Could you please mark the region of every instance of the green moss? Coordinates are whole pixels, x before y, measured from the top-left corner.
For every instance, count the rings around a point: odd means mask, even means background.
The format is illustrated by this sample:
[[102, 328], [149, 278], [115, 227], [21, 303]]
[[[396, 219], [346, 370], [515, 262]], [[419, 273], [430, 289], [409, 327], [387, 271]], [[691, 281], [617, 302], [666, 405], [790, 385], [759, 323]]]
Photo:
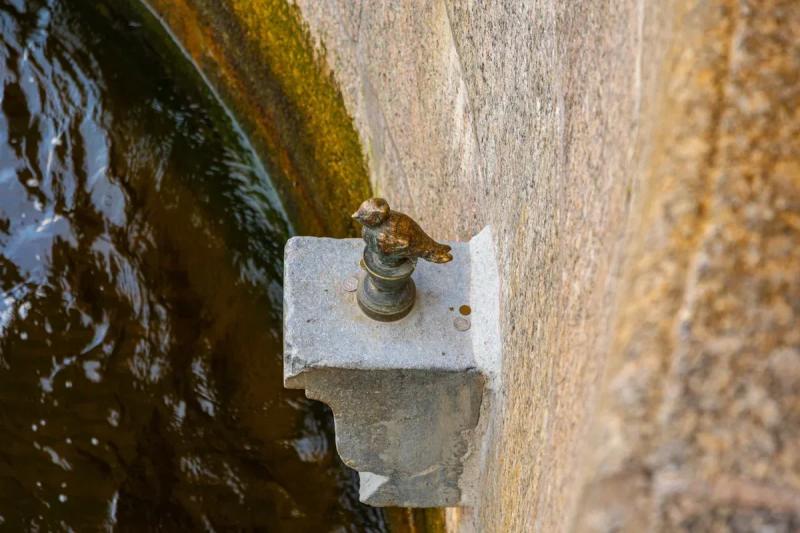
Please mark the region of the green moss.
[[366, 165], [358, 136], [338, 88], [322, 57], [317, 56], [298, 9], [283, 0], [232, 0], [228, 2], [213, 0], [150, 0], [152, 7], [162, 16], [181, 42], [236, 113], [258, 152], [267, 165], [294, 225], [301, 233], [338, 236], [352, 234], [355, 228], [348, 216], [361, 201], [371, 195]]
[[[339, 222], [343, 216], [348, 217], [355, 207], [369, 195], [368, 177], [359, 139], [335, 81], [326, 68], [324, 60], [315, 56], [308, 31], [303, 25], [299, 9], [283, 0], [265, 0], [255, 3], [250, 0], [232, 0], [230, 6], [248, 32], [247, 38], [257, 44], [259, 55], [267, 59], [273, 76], [280, 81], [282, 91], [289, 105], [302, 119], [302, 131], [292, 140], [314, 159], [313, 164], [324, 170], [324, 174], [313, 176], [313, 193], [324, 201], [315, 203], [318, 209]], [[349, 219], [345, 218], [346, 226], [350, 225]]]

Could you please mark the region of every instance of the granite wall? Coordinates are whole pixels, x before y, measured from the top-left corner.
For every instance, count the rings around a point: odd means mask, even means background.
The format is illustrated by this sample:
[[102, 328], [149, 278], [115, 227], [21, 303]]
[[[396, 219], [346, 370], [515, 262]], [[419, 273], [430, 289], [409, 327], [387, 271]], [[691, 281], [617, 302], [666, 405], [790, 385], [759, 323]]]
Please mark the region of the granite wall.
[[504, 408], [494, 429], [495, 448], [485, 470], [483, 499], [475, 510], [449, 514], [450, 521], [477, 522], [477, 531], [559, 531], [568, 527], [582, 486], [580, 463], [603, 364], [607, 356], [631, 202], [641, 186], [638, 165], [646, 123], [644, 107], [649, 106], [661, 51], [646, 32], [662, 31], [647, 19], [646, 6], [632, 2], [577, 4], [547, 0], [528, 2], [363, 2], [342, 2], [299, 2], [303, 16], [323, 44], [365, 146], [374, 190], [389, 199], [394, 207], [413, 214], [439, 238], [467, 239], [487, 224], [494, 226], [502, 287]]
[[478, 531], [540, 531], [755, 530], [762, 524], [788, 531], [800, 528], [800, 204], [800, 4], [793, 1], [620, 1], [616, 2], [502, 1], [359, 2], [298, 0], [300, 9], [337, 79], [364, 146], [374, 190], [433, 230], [437, 237], [467, 239], [487, 223], [494, 227], [502, 281], [505, 405], [495, 429], [495, 451], [484, 473], [484, 496], [475, 512], [449, 513], [450, 523], [474, 521]]
[[[495, 446], [483, 472], [483, 496], [477, 508], [448, 512], [449, 528], [472, 526], [480, 532], [539, 531], [757, 530], [769, 525], [786, 532], [800, 528], [800, 115], [800, 4], [793, 0], [623, 0], [608, 2], [430, 0], [426, 2], [299, 0], [293, 8], [317, 53], [325, 98], [337, 114], [320, 125], [306, 117], [298, 130], [306, 153], [324, 162], [291, 175], [319, 217], [311, 232], [325, 232], [325, 220], [350, 211], [365, 179], [349, 138], [353, 126], [365, 158], [372, 190], [413, 215], [439, 239], [467, 239], [489, 223], [494, 227], [502, 286], [505, 396], [493, 428]], [[233, 79], [252, 77], [282, 46], [263, 21], [281, 22], [273, 0], [234, 1], [224, 9], [207, 0], [153, 1], [180, 39], [192, 45], [193, 35], [211, 35], [212, 58], [203, 45], [186, 46], [217, 84], [230, 86], [225, 76], [214, 75], [224, 62]], [[225, 93], [240, 114], [257, 110], [258, 97], [235, 88]], [[307, 89], [291, 103], [301, 114], [318, 93]], [[202, 29], [170, 5], [195, 6], [185, 12], [201, 14]], [[254, 140], [269, 153], [268, 134]], [[329, 231], [342, 234], [347, 225], [341, 220]], [[300, 71], [314, 73], [301, 53]], [[337, 194], [336, 182], [350, 188]]]

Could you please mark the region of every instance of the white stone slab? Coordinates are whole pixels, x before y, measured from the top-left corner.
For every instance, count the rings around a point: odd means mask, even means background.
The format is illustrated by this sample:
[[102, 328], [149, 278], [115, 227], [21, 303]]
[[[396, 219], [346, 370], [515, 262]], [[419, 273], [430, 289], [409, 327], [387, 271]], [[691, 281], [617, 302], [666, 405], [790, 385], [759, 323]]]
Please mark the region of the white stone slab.
[[[452, 243], [454, 261], [441, 265], [420, 261], [413, 276], [418, 290], [414, 309], [400, 321], [386, 323], [372, 320], [359, 309], [350, 279], [362, 273], [359, 265], [364, 244], [361, 239], [293, 238], [286, 244], [284, 290], [284, 380], [287, 387], [305, 389], [307, 396], [327, 403], [334, 411], [337, 449], [344, 462], [361, 473], [361, 500], [374, 505], [429, 507], [457, 505], [467, 503], [475, 473], [467, 470], [479, 468], [483, 436], [499, 370], [498, 285], [490, 232], [488, 228], [469, 243]], [[454, 320], [469, 320], [469, 329], [459, 330]], [[472, 313], [463, 317], [458, 308], [468, 304]]]
[[285, 377], [287, 384], [309, 367], [408, 369], [416, 368], [451, 370], [465, 369], [473, 365], [470, 333], [457, 331], [452, 320], [459, 316], [458, 306], [469, 304], [470, 267], [469, 246], [465, 243], [452, 243], [454, 260], [441, 266], [420, 260], [413, 276], [417, 289], [416, 303], [410, 314], [397, 322], [380, 322], [367, 317], [356, 304], [356, 293], [346, 291], [344, 285], [348, 277], [359, 276], [361, 272], [359, 264], [364, 246], [362, 239], [337, 239], [297, 237], [288, 240], [285, 251], [286, 270], [284, 284], [285, 363]]

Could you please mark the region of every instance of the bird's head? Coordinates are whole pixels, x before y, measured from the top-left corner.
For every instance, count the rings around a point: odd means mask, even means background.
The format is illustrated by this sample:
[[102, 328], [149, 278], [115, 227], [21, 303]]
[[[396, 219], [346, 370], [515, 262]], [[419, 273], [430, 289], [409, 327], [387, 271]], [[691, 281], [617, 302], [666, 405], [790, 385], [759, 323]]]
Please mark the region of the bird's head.
[[372, 198], [363, 202], [359, 208], [351, 217], [365, 226], [370, 227], [380, 226], [389, 216], [390, 212], [390, 208], [386, 200], [379, 198]]

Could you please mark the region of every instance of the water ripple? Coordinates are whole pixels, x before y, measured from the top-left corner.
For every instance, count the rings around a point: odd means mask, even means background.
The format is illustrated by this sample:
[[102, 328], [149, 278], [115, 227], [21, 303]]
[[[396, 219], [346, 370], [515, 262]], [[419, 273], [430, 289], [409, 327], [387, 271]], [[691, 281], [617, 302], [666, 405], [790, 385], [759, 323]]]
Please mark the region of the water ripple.
[[0, 0], [0, 441], [0, 524], [12, 530], [75, 531], [121, 528], [130, 530], [267, 529], [271, 531], [384, 530], [380, 513], [357, 505], [352, 475], [339, 464], [333, 448], [331, 422], [322, 407], [282, 388], [280, 322], [281, 253], [288, 227], [266, 173], [227, 114], [167, 37], [131, 2], [115, 0]]

